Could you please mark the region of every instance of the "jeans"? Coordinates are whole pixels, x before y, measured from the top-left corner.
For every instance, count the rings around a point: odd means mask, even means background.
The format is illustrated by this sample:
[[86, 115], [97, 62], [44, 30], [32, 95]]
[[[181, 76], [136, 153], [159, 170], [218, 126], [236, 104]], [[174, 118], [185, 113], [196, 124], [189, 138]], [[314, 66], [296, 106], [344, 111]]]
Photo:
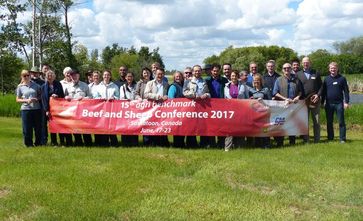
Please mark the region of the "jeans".
[[[310, 107], [308, 107], [308, 119], [310, 118], [310, 114], [313, 124], [313, 130], [314, 138], [314, 142], [317, 143], [320, 141], [320, 129], [321, 131], [320, 122], [320, 103], [318, 103], [314, 108]], [[303, 136], [304, 142], [308, 142], [309, 140], [309, 135], [305, 135]]]
[[333, 122], [334, 112], [336, 112], [339, 124], [339, 129], [340, 141], [346, 141], [346, 127], [344, 117], [344, 107], [343, 103], [335, 104], [331, 104], [327, 103], [325, 106], [326, 115], [327, 121], [327, 130], [328, 140], [333, 140], [334, 138], [334, 133]]
[[[40, 109], [38, 110], [23, 110], [21, 111], [22, 125], [24, 144], [28, 147], [41, 145], [41, 137], [42, 133], [41, 124], [41, 113]], [[35, 142], [33, 145], [33, 131], [34, 129], [35, 137]]]

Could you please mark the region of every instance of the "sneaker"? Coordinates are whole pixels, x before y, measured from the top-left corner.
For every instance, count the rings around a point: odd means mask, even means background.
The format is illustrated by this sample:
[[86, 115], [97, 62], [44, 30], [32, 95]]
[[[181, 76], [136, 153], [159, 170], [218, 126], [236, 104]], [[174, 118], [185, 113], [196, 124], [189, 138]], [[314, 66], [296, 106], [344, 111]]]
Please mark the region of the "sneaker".
[[343, 140], [341, 140], [340, 143], [342, 143], [342, 144], [346, 142]]

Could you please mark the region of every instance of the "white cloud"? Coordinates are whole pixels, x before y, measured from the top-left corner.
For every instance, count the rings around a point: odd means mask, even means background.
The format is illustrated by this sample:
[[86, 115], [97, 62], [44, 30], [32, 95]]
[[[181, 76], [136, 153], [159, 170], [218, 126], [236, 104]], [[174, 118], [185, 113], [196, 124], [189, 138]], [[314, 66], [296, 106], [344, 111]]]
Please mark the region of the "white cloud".
[[[331, 49], [332, 42], [345, 40], [363, 34], [363, 0], [281, 0], [277, 2], [273, 0], [226, 0], [222, 2], [218, 0], [159, 0], [155, 1], [147, 0], [93, 0], [92, 8], [86, 8], [82, 5], [71, 8], [70, 19], [75, 40], [85, 45], [90, 49], [102, 49], [108, 45], [115, 43], [128, 48], [133, 45], [137, 48], [147, 45], [151, 50], [158, 47], [168, 69], [179, 69], [199, 63], [201, 64], [204, 58], [213, 54], [218, 54], [227, 47], [231, 45], [235, 47], [263, 45], [277, 45], [290, 47], [303, 55], [320, 48]], [[19, 17], [22, 21], [30, 20], [30, 11]]]
[[306, 54], [314, 50], [321, 48], [331, 49], [332, 45], [335, 41], [340, 41], [349, 39], [349, 38], [363, 34], [363, 17], [361, 12], [363, 9], [363, 2], [354, 0], [304, 0], [299, 6], [297, 10], [297, 22], [295, 26], [295, 31], [294, 40], [296, 43], [294, 49], [302, 53]]

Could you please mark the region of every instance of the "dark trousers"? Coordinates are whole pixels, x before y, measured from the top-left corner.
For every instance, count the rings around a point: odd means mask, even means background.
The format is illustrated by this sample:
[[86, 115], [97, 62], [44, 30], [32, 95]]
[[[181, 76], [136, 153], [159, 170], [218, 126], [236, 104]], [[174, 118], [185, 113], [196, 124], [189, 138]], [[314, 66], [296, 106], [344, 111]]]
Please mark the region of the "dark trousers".
[[161, 135], [159, 136], [152, 136], [155, 144], [157, 146], [165, 147], [169, 147], [170, 145], [169, 140], [168, 142], [168, 137], [165, 135]]
[[335, 104], [331, 104], [327, 103], [325, 106], [326, 115], [327, 121], [327, 130], [328, 140], [333, 140], [334, 138], [334, 127], [333, 129], [334, 113], [336, 112], [337, 117], [339, 125], [339, 131], [340, 141], [346, 141], [346, 126], [344, 116], [344, 108], [343, 103]]
[[[38, 110], [23, 110], [21, 111], [22, 123], [22, 129], [24, 141], [24, 144], [28, 147], [41, 145], [41, 137], [42, 133], [41, 128], [41, 111], [40, 109]], [[33, 131], [34, 129], [35, 137], [35, 141], [33, 145]]]
[[47, 126], [48, 122], [46, 114], [47, 113], [43, 110], [41, 110], [41, 143], [42, 145], [46, 145], [48, 141], [48, 128]]
[[185, 147], [185, 141], [184, 143], [185, 136], [173, 136], [173, 146], [176, 147], [182, 148]]
[[60, 145], [71, 146], [72, 146], [73, 142], [72, 141], [72, 135], [70, 134], [59, 133]]
[[138, 136], [136, 135], [121, 135], [121, 140], [122, 146], [127, 146], [125, 147], [134, 146], [138, 146]]
[[107, 135], [101, 134], [103, 135], [95, 135], [96, 145], [103, 146], [107, 146], [105, 147], [112, 145], [110, 146], [118, 147], [118, 140], [116, 135]]
[[186, 139], [186, 147], [190, 148], [194, 148], [199, 146], [198, 145], [197, 141], [196, 136], [187, 136]]
[[82, 135], [83, 139], [84, 145], [88, 147], [92, 146], [93, 142], [92, 144], [92, 138], [91, 134], [84, 134]]
[[[276, 142], [276, 144], [278, 147], [283, 146], [284, 137], [282, 136], [280, 137], [274, 137], [274, 138]], [[296, 136], [289, 136], [289, 144], [291, 145], [295, 145], [296, 141]]]
[[213, 136], [200, 136], [200, 147], [205, 148], [215, 147], [216, 145], [215, 137]]

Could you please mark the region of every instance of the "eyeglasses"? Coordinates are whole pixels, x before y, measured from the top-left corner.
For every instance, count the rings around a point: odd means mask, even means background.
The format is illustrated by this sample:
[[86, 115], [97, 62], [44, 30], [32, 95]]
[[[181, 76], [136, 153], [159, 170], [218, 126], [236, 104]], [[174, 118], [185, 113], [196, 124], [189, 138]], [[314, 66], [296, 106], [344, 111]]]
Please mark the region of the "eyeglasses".
[[27, 75], [23, 75], [23, 77], [29, 77], [30, 75], [28, 73]]
[[292, 68], [290, 67], [283, 67], [284, 70], [288, 70]]

